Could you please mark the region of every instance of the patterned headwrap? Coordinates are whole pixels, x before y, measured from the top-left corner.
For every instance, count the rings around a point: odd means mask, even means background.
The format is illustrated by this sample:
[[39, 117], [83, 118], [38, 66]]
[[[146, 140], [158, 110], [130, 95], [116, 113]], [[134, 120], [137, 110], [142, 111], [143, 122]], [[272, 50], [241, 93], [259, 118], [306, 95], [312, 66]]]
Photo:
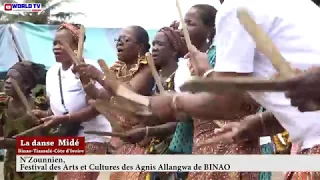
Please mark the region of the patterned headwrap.
[[170, 43], [174, 49], [177, 53], [177, 58], [181, 58], [182, 57], [188, 52], [187, 47], [185, 42], [182, 38], [180, 32], [179, 34], [178, 30], [174, 30], [173, 28], [168, 27], [164, 27], [160, 29], [159, 32], [163, 32], [169, 40]]
[[63, 25], [62, 23], [58, 29], [58, 31], [64, 29], [68, 30], [72, 36], [75, 42], [78, 43], [80, 35], [80, 25], [76, 24], [67, 23], [63, 23]]
[[32, 88], [33, 88], [38, 84], [43, 84], [44, 86], [45, 82], [46, 70], [44, 65], [31, 62], [32, 61], [22, 61], [13, 65], [10, 69], [14, 69], [18, 71], [21, 75], [24, 81]]

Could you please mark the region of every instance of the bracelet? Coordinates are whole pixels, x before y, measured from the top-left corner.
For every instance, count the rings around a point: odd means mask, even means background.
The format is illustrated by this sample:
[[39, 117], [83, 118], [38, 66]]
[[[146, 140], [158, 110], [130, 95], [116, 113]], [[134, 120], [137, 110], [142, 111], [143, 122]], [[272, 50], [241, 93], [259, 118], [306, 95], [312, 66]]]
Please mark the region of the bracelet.
[[203, 74], [202, 78], [207, 78], [213, 71], [214, 73], [214, 69], [211, 69], [207, 71]]

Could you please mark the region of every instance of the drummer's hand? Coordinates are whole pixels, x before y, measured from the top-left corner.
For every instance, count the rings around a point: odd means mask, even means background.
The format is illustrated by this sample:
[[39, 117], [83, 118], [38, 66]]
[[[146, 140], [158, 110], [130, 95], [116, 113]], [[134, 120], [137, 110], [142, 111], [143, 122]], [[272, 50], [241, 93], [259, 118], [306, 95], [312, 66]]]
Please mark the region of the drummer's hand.
[[180, 22], [175, 20], [175, 21], [172, 22], [169, 27], [175, 30], [179, 30], [178, 29], [180, 25]]
[[38, 118], [43, 118], [48, 116], [48, 112], [46, 111], [41, 110], [37, 109], [33, 109], [32, 112], [32, 114], [36, 116]]
[[86, 76], [94, 80], [98, 80], [99, 78], [103, 77], [103, 73], [98, 69], [92, 65], [86, 64], [78, 64], [80, 65], [75, 65], [72, 70], [74, 73], [78, 73], [83, 76]]
[[[288, 81], [287, 85], [289, 90], [290, 91], [286, 92], [286, 97], [291, 99], [291, 102], [292, 106], [298, 107], [298, 108], [301, 112], [310, 111], [320, 110], [320, 68], [312, 68], [305, 73], [298, 76]], [[313, 109], [310, 109], [307, 105], [311, 100], [313, 104], [317, 105], [317, 107]]]
[[195, 46], [191, 45], [191, 49], [188, 50], [190, 51], [189, 53], [185, 55], [185, 59], [189, 59], [189, 64], [190, 62], [191, 67], [198, 76], [203, 76], [203, 74], [207, 71], [211, 69], [211, 67], [209, 63], [208, 56], [207, 54], [199, 51]]
[[40, 120], [42, 124], [43, 122], [44, 126], [45, 127], [50, 128], [58, 125], [64, 122], [67, 122], [69, 120], [69, 116], [68, 115], [64, 115], [58, 116], [53, 115], [48, 117], [43, 118]]
[[220, 128], [216, 128], [214, 131], [215, 137], [224, 143], [235, 143], [241, 141], [240, 136], [243, 132], [241, 132], [245, 129], [241, 128], [241, 123], [237, 122], [230, 122], [224, 125]]

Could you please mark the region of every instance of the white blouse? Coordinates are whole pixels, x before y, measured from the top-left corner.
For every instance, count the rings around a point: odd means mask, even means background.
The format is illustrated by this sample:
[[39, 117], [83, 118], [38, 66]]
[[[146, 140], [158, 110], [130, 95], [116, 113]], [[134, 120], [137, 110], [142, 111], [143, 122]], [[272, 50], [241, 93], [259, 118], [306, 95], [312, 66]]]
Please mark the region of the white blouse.
[[[46, 78], [46, 89], [47, 95], [50, 100], [50, 107], [54, 115], [63, 115], [66, 111], [64, 107], [61, 102], [59, 79], [58, 73], [61, 68], [61, 79], [63, 95], [64, 103], [67, 110], [70, 114], [78, 111], [88, 106], [86, 99], [86, 94], [82, 86], [80, 79], [76, 78], [75, 74], [71, 71], [72, 67], [67, 70], [63, 71], [59, 62], [50, 68], [47, 73]], [[84, 128], [80, 130], [78, 136], [84, 136], [87, 143], [88, 142], [106, 142], [107, 139], [103, 137], [94, 135], [85, 134], [84, 131], [98, 131], [111, 132], [112, 130], [111, 126], [108, 120], [102, 115], [98, 115], [98, 116], [88, 121], [83, 122], [81, 124]], [[94, 65], [95, 67], [99, 67], [98, 64], [91, 60], [86, 60], [86, 63]], [[98, 88], [102, 88], [98, 83], [97, 86]]]

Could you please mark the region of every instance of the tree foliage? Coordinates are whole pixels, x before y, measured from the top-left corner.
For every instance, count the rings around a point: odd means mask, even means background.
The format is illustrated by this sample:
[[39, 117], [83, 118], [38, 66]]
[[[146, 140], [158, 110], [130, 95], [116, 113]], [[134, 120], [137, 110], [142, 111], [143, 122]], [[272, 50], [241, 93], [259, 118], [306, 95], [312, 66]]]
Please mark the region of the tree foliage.
[[[42, 12], [36, 13], [28, 12], [10, 13], [0, 10], [0, 24], [7, 24], [24, 21], [36, 24], [59, 24], [64, 21], [68, 20], [73, 16], [78, 15], [82, 15], [82, 13], [76, 12], [64, 12], [52, 13], [52, 10], [53, 11], [64, 3], [67, 3], [73, 1], [71, 0], [62, 0], [58, 1], [50, 0], [25, 0], [25, 3], [41, 3], [43, 10]], [[16, 3], [16, 1], [14, 0], [1, 0], [1, 6], [5, 3]]]

